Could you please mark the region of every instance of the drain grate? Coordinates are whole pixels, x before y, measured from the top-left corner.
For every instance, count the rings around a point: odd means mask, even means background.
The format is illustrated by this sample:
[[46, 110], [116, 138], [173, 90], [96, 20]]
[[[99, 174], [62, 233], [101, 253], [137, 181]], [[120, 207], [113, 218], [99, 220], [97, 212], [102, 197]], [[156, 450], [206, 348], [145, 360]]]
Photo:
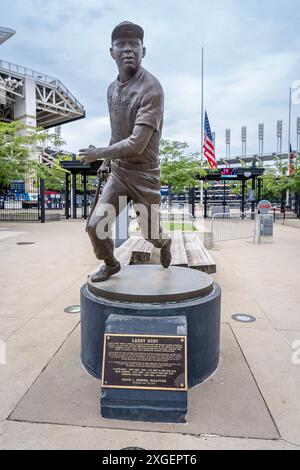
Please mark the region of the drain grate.
[[251, 323], [256, 322], [256, 318], [254, 316], [245, 314], [236, 314], [231, 316], [232, 319], [238, 322], [245, 323]]
[[70, 306], [65, 308], [64, 311], [66, 313], [75, 314], [80, 313], [81, 309], [79, 305], [74, 305], [76, 306]]
[[15, 244], [20, 245], [22, 246], [23, 245], [31, 245], [36, 243], [34, 242], [18, 242]]
[[129, 447], [125, 448], [121, 449], [121, 450], [128, 451], [143, 451], [146, 449], [135, 447]]

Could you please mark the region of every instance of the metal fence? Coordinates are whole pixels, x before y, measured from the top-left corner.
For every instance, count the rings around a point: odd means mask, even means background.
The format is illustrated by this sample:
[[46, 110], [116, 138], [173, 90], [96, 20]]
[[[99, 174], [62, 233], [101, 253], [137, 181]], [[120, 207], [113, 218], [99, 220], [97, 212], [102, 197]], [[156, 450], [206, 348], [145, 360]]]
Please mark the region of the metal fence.
[[211, 232], [214, 243], [217, 242], [233, 240], [240, 239], [254, 239], [255, 235], [256, 222], [255, 218], [256, 214], [251, 212], [244, 212], [246, 213], [232, 214], [222, 214], [224, 213], [214, 214], [211, 225]]
[[160, 211], [160, 215], [161, 221], [174, 222], [181, 223], [186, 222], [190, 222], [192, 223], [194, 219], [192, 214], [187, 210], [180, 210], [174, 209], [176, 210], [162, 210]]
[[281, 213], [273, 211], [273, 217], [274, 223], [288, 226], [298, 228], [300, 228], [300, 219], [296, 213], [292, 211], [284, 211]]
[[283, 219], [281, 223], [286, 226], [297, 228], [300, 228], [300, 219], [298, 218], [286, 218], [288, 219]]
[[76, 175], [76, 184], [73, 177], [68, 174], [67, 185], [68, 190], [53, 190], [48, 187], [44, 187], [43, 180], [32, 174], [23, 176], [18, 180], [11, 181], [7, 186], [0, 186], [0, 221], [35, 222], [55, 221], [64, 218], [87, 218], [89, 214], [92, 204], [97, 184], [96, 176], [90, 175]]
[[296, 219], [300, 220], [300, 219], [297, 214], [293, 211], [289, 210], [285, 210], [281, 212], [281, 211], [273, 209], [273, 218], [274, 222], [281, 222], [285, 223], [286, 220], [296, 220]]
[[59, 220], [64, 207], [64, 195], [56, 191], [45, 191], [44, 184], [44, 180], [31, 174], [29, 175], [24, 175], [22, 179], [14, 180], [7, 186], [0, 187], [0, 221], [14, 222], [43, 222], [53, 220]]
[[21, 179], [12, 181], [9, 186], [0, 188], [0, 221], [39, 221], [41, 216], [40, 205], [40, 182], [38, 178], [33, 175], [26, 175]]

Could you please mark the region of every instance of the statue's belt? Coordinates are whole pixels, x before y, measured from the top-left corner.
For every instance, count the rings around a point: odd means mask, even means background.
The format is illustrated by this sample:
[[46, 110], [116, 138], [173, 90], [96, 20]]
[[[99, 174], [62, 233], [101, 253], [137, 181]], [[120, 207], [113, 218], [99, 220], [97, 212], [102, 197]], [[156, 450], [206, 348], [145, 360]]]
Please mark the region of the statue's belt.
[[111, 162], [111, 168], [114, 169], [114, 168], [117, 170], [119, 168], [131, 170], [135, 171], [144, 170], [159, 169], [159, 164], [158, 162], [145, 164], [140, 165], [132, 164], [125, 162], [117, 161], [119, 162]]

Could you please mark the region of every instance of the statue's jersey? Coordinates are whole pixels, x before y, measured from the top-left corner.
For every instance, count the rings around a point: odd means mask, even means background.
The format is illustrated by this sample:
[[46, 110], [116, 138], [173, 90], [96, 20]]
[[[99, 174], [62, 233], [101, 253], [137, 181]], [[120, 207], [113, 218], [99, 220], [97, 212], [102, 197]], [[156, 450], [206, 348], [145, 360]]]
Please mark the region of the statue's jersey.
[[128, 82], [121, 83], [118, 79], [111, 84], [108, 89], [107, 95], [110, 118], [112, 133], [110, 145], [114, 144], [130, 136], [136, 124], [151, 126], [154, 130], [153, 134], [145, 150], [142, 155], [138, 157], [124, 158], [121, 160], [114, 160], [115, 165], [122, 161], [122, 165], [127, 162], [130, 166], [134, 165], [138, 166], [148, 164], [159, 165], [159, 146], [163, 124], [164, 104], [164, 95], [163, 90], [158, 80], [151, 74], [142, 67], [136, 73]]

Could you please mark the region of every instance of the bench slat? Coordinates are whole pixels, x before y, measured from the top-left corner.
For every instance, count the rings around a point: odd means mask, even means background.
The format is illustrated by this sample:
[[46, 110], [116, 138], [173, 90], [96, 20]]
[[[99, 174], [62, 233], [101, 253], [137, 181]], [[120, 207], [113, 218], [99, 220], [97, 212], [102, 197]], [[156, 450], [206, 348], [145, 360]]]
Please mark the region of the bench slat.
[[115, 250], [115, 256], [122, 265], [130, 265], [132, 262], [131, 257], [132, 259], [132, 251], [139, 242], [140, 239], [136, 237], [132, 237], [127, 240], [119, 247]]
[[173, 266], [188, 267], [188, 261], [185, 249], [182, 233], [176, 233], [176, 238], [172, 238], [171, 250], [172, 260], [171, 265]]
[[188, 261], [188, 266], [193, 269], [197, 269], [209, 274], [216, 273], [216, 263], [206, 249], [197, 234], [184, 234], [184, 243], [187, 257]]

